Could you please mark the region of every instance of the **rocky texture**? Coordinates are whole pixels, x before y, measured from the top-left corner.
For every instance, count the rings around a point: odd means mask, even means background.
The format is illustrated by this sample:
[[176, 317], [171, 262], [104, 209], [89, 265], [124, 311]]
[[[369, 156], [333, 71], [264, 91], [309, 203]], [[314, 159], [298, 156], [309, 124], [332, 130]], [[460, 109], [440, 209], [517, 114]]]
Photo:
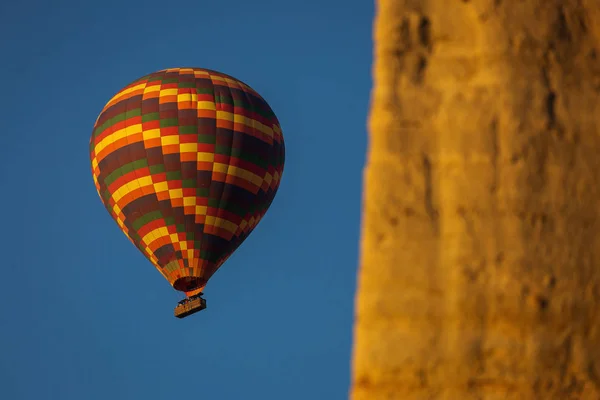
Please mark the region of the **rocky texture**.
[[369, 127], [370, 141], [365, 177], [361, 257], [357, 294], [352, 400], [404, 399], [493, 400], [498, 399], [600, 399], [600, 0], [378, 0], [375, 24], [374, 86]]

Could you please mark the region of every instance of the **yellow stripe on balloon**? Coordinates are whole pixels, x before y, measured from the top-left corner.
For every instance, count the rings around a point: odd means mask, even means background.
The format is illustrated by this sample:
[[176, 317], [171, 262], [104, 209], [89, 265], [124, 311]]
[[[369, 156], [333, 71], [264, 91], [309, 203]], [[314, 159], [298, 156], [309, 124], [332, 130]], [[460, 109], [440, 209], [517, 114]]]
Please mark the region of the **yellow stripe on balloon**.
[[150, 140], [151, 139], [155, 139], [160, 137], [160, 129], [156, 128], [158, 129], [152, 129], [144, 130], [143, 133], [143, 140], [146, 141]]
[[183, 198], [183, 202], [184, 206], [196, 206], [197, 197], [193, 196], [188, 196]]
[[177, 95], [177, 102], [196, 102], [197, 100], [197, 93], [183, 93]]
[[142, 238], [142, 242], [145, 243], [147, 247], [150, 247], [153, 242], [163, 237], [168, 236], [169, 236], [169, 233], [166, 227], [159, 227], [148, 233]]
[[196, 143], [181, 143], [180, 146], [180, 153], [196, 153], [198, 150], [198, 144]]
[[[94, 147], [94, 151], [98, 154], [108, 146], [119, 141], [120, 140], [125, 138], [142, 132], [142, 124], [136, 124], [118, 130], [109, 135], [104, 138]], [[134, 142], [130, 142], [130, 144]]]
[[181, 189], [170, 189], [169, 192], [169, 196], [172, 200], [176, 199], [180, 199], [183, 198], [183, 190]]
[[225, 219], [220, 218], [213, 216], [206, 216], [205, 225], [207, 225], [225, 229], [226, 230], [233, 234], [235, 234], [238, 228], [238, 225], [231, 222]]
[[134, 92], [145, 88], [146, 82], [139, 84], [131, 87], [127, 89], [121, 91], [111, 99], [105, 107], [105, 109], [109, 107], [120, 99]]
[[166, 181], [162, 182], [154, 183], [153, 186], [156, 193], [160, 193], [169, 190], [168, 185], [169, 184]]
[[240, 114], [236, 114], [226, 111], [218, 110], [216, 113], [216, 119], [221, 120], [237, 123], [246, 126], [250, 128], [254, 128], [266, 135], [272, 139], [274, 135], [272, 128], [263, 124], [259, 121], [252, 119]]
[[[121, 186], [113, 193], [112, 198], [116, 204], [123, 197], [130, 193], [134, 190], [145, 187], [152, 186], [152, 179], [149, 175], [144, 177], [141, 177], [128, 182]], [[134, 186], [137, 184], [138, 186]]]
[[214, 160], [214, 153], [203, 152], [199, 152], [198, 154], [197, 152], [197, 161], [200, 162], [213, 162]]
[[178, 89], [176, 88], [171, 88], [169, 89], [161, 89], [160, 92], [160, 97], [167, 96], [176, 96], [178, 93]]
[[262, 185], [263, 179], [259, 176], [250, 171], [246, 170], [242, 168], [230, 165], [219, 163], [215, 163], [213, 169], [214, 172], [224, 173], [228, 175], [232, 175], [250, 182], [259, 187]]
[[173, 145], [179, 144], [179, 135], [171, 135], [167, 136], [162, 136], [161, 139], [161, 144], [162, 146]]
[[210, 110], [214, 111], [216, 110], [215, 103], [212, 101], [199, 101], [197, 104], [197, 108], [200, 110]]
[[206, 206], [200, 206], [196, 205], [195, 210], [195, 214], [198, 215], [206, 215], [208, 210], [208, 207]]

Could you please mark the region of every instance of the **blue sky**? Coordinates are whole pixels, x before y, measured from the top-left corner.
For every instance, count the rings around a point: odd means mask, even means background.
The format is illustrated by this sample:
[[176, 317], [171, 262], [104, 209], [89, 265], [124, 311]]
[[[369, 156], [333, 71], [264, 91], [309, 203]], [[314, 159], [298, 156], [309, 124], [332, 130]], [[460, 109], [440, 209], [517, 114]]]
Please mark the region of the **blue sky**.
[[[0, 49], [3, 92], [0, 98], [0, 207], [3, 211], [3, 228], [0, 234], [4, 273], [0, 281], [0, 399], [38, 399], [77, 400], [202, 398], [206, 399], [331, 400], [347, 398], [350, 376], [353, 307], [358, 249], [362, 177], [371, 76], [373, 5], [371, 1], [305, 0], [300, 2], [253, 0], [160, 2], [128, 0], [94, 2], [33, 0], [0, 3]], [[89, 165], [88, 144], [94, 121], [108, 99], [130, 81], [154, 70], [183, 66], [205, 67], [227, 73], [248, 83], [268, 101], [280, 120], [286, 143], [286, 165], [280, 190], [267, 215], [242, 246], [212, 278], [205, 291], [209, 309], [183, 320], [173, 318], [173, 307], [181, 297], [124, 236], [102, 206], [94, 188]]]

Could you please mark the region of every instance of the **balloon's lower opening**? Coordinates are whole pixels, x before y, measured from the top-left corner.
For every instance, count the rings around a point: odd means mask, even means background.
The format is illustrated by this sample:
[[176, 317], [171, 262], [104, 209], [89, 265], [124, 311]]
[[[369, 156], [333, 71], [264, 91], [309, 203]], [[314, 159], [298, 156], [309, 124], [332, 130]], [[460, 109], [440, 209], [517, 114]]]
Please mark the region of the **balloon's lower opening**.
[[206, 283], [205, 279], [197, 277], [193, 277], [187, 276], [189, 277], [183, 277], [176, 280], [173, 284], [173, 288], [176, 290], [186, 292], [194, 290], [202, 287]]

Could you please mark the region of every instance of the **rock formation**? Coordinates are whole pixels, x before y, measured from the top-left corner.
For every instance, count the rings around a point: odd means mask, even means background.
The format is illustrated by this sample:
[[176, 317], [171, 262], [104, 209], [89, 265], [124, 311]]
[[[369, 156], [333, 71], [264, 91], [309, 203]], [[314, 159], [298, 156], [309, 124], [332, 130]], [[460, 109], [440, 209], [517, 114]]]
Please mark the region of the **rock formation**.
[[494, 400], [499, 399], [600, 400], [600, 0], [378, 0], [374, 31], [374, 85], [369, 123], [369, 149], [365, 171], [361, 256], [358, 278], [351, 398], [355, 400], [401, 399]]

